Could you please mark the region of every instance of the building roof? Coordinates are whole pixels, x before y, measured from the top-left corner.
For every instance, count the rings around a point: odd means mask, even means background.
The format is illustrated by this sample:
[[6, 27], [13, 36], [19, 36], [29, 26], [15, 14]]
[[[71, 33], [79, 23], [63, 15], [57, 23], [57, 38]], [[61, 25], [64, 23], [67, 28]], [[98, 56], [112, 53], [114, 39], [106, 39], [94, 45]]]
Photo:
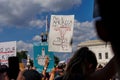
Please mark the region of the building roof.
[[104, 45], [109, 44], [101, 40], [88, 40], [90, 41], [80, 42], [82, 43], [78, 44], [78, 47], [87, 46], [100, 45]]

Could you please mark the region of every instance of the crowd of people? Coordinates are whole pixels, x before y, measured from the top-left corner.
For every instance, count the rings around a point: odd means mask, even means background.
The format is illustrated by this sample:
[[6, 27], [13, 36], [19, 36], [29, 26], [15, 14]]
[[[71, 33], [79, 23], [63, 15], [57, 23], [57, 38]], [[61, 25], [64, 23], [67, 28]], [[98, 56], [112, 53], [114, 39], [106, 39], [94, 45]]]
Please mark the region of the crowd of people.
[[[65, 69], [64, 69], [66, 65], [64, 61], [64, 63], [60, 63], [55, 67], [50, 71], [52, 72], [47, 72], [47, 68], [49, 63], [49, 59], [47, 56], [46, 58], [44, 67], [42, 71], [42, 72], [37, 71], [35, 67], [33, 66], [27, 66], [25, 67], [24, 65], [24, 70], [22, 67], [21, 69], [18, 61], [18, 57], [12, 56], [13, 57], [9, 57], [8, 60], [8, 65], [3, 64], [1, 65], [0, 66], [0, 80], [53, 80], [58, 77], [63, 75]], [[18, 66], [19, 64], [19, 68]]]
[[[114, 55], [113, 57], [102, 69], [96, 70], [97, 62], [95, 54], [87, 47], [83, 47], [77, 50], [74, 54], [70, 60], [68, 64], [67, 64], [63, 66], [62, 64], [62, 67], [59, 65], [52, 70], [51, 72], [47, 73], [45, 68], [43, 71], [43, 73], [39, 73], [38, 71], [34, 69], [20, 70], [16, 77], [16, 79], [10, 79], [9, 67], [5, 65], [0, 65], [0, 80], [115, 80], [116, 75], [118, 75], [118, 80], [120, 80], [120, 48], [119, 50], [120, 43], [120, 39], [118, 35], [119, 33], [119, 24], [116, 20], [118, 17], [119, 19], [119, 11], [118, 11], [119, 6], [118, 1], [108, 0], [96, 0], [96, 3], [98, 7], [98, 10], [100, 19], [97, 19], [95, 22], [95, 27], [99, 37], [100, 37], [100, 39], [106, 42], [110, 42], [111, 44], [112, 49], [114, 53]], [[115, 6], [112, 6], [113, 5]], [[45, 78], [46, 77], [48, 78]]]
[[77, 50], [71, 58], [69, 62], [67, 63], [63, 62], [65, 63], [60, 63], [55, 67], [50, 71], [52, 72], [45, 72], [47, 71], [47, 67], [49, 63], [49, 59], [47, 57], [46, 59], [44, 67], [45, 67], [42, 72], [38, 72], [35, 68], [31, 68], [27, 69], [27, 68], [23, 70], [19, 70], [19, 72], [18, 73], [14, 73], [14, 68], [13, 71], [15, 77], [13, 78], [11, 78], [10, 73], [9, 67], [5, 65], [1, 65], [0, 68], [0, 80], [114, 80], [116, 75], [116, 68], [115, 63], [116, 59], [115, 56], [112, 58], [106, 66], [98, 70], [97, 69], [97, 65], [98, 63], [95, 55], [94, 52], [93, 52], [87, 47], [81, 47], [81, 48]]

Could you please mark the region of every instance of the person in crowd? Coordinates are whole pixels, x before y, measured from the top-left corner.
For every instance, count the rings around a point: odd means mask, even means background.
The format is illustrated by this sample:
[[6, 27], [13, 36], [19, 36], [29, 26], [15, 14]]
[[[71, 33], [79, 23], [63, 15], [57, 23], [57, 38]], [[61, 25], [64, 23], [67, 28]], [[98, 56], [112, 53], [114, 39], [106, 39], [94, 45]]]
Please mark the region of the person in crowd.
[[49, 57], [47, 55], [45, 58], [45, 62], [44, 67], [42, 73], [43, 75], [42, 80], [49, 80], [50, 76], [48, 71], [47, 73], [47, 69], [49, 64]]
[[65, 73], [61, 80], [108, 80], [115, 75], [116, 71], [116, 69], [114, 65], [114, 62], [115, 58], [113, 57], [110, 61], [105, 67], [101, 69], [96, 71], [97, 64], [97, 60], [95, 55], [91, 50], [90, 51], [88, 47], [83, 47], [79, 49], [78, 49], [72, 57], [67, 65], [67, 67], [65, 71]]
[[56, 70], [55, 66], [51, 71], [50, 73], [50, 77], [49, 80], [54, 80], [56, 71]]
[[44, 78], [41, 80], [49, 80], [50, 76], [49, 72], [45, 72]]
[[48, 69], [46, 68], [44, 68], [42, 72], [42, 76], [43, 74], [42, 80], [49, 80], [50, 77], [49, 72], [45, 71]]
[[103, 68], [103, 66], [101, 64], [97, 66], [99, 67], [96, 68], [96, 70], [99, 70]]
[[[98, 15], [94, 17], [95, 19], [95, 26], [97, 33], [101, 40], [105, 41], [106, 42], [110, 42], [111, 44], [111, 46], [115, 56], [116, 56], [116, 63], [115, 61], [116, 65], [118, 74], [120, 80], [120, 44], [119, 31], [120, 33], [119, 29], [120, 31], [119, 27], [119, 23], [118, 21], [120, 16], [119, 12], [120, 14], [119, 9], [119, 1], [115, 0], [116, 1], [110, 0], [95, 0], [95, 4], [97, 8], [94, 13], [98, 13]], [[95, 17], [99, 17], [99, 19], [97, 18]]]
[[64, 75], [65, 67], [66, 67], [66, 63], [64, 61], [63, 63], [59, 63], [56, 67], [55, 76], [55, 80], [61, 80], [63, 75]]
[[43, 73], [38, 72], [32, 65], [32, 68], [26, 69], [23, 70], [19, 72], [19, 74], [17, 78], [17, 80], [49, 80], [49, 75], [46, 71], [49, 64], [49, 59], [50, 58], [46, 57], [44, 68], [42, 72]]
[[20, 71], [18, 76], [17, 79], [18, 80], [42, 80], [43, 75], [37, 71], [32, 69], [27, 70], [29, 69], [27, 69], [23, 71]]
[[16, 56], [11, 56], [9, 57], [8, 58], [8, 69], [9, 67], [8, 71], [8, 75], [10, 80], [16, 80], [17, 77], [20, 70], [19, 63], [19, 58]]
[[8, 73], [8, 66], [3, 64], [4, 65], [0, 65], [0, 80], [9, 80]]
[[66, 67], [66, 63], [64, 62], [61, 63], [60, 61], [57, 65], [58, 66], [56, 66], [51, 70], [50, 75], [50, 79], [48, 80], [61, 80], [63, 75], [64, 75], [65, 67]]

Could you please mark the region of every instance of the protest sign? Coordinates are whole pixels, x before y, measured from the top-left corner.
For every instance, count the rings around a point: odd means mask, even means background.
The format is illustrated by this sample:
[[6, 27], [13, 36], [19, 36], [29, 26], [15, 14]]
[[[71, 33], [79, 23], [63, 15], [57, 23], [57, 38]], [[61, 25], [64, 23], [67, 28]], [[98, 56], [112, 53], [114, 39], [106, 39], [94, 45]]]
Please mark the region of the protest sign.
[[49, 51], [58, 52], [72, 52], [72, 47], [71, 42], [73, 34], [74, 20], [74, 15], [51, 15], [50, 27], [49, 38], [48, 42], [49, 44]]
[[16, 41], [11, 41], [7, 42], [0, 42], [0, 62], [1, 64], [5, 64], [8, 65], [8, 57], [12, 56], [16, 56]]

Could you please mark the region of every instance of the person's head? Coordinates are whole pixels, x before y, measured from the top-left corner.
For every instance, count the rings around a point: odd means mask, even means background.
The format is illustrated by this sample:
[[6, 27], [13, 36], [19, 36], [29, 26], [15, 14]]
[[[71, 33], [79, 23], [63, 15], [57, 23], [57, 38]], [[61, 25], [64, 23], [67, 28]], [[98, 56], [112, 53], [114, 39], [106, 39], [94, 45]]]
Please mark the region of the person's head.
[[58, 63], [57, 68], [61, 69], [65, 69], [66, 65], [67, 64], [63, 61], [62, 63], [62, 61]]
[[8, 66], [6, 65], [0, 65], [0, 73], [8, 72]]
[[119, 47], [120, 43], [120, 41], [119, 43], [120, 39], [118, 35], [119, 35], [119, 22], [116, 20], [119, 20], [119, 15], [120, 17], [119, 10], [119, 4], [117, 3], [120, 3], [116, 0], [115, 1], [111, 0], [94, 0], [96, 1], [95, 5], [96, 4], [98, 8], [99, 9], [95, 12], [99, 13], [99, 17], [101, 17], [100, 19], [95, 21], [95, 25], [98, 35], [102, 40], [106, 42], [110, 42], [112, 46], [114, 52], [115, 51], [116, 53], [116, 50], [118, 54], [120, 51]]
[[89, 75], [91, 73], [95, 71], [97, 64], [97, 60], [95, 55], [92, 51], [87, 48], [89, 47], [83, 47], [79, 49], [78, 49], [74, 54], [72, 58], [70, 60], [67, 66], [66, 72], [69, 74], [79, 74], [83, 76]]
[[8, 66], [6, 65], [0, 65], [0, 80], [9, 80], [8, 73]]
[[65, 67], [66, 67], [66, 63], [64, 62], [60, 63], [59, 62], [57, 66], [56, 67], [56, 74], [62, 76], [64, 75]]
[[30, 69], [32, 70], [25, 70], [23, 73], [24, 80], [42, 80], [42, 73], [41, 75], [38, 71], [34, 70]]

